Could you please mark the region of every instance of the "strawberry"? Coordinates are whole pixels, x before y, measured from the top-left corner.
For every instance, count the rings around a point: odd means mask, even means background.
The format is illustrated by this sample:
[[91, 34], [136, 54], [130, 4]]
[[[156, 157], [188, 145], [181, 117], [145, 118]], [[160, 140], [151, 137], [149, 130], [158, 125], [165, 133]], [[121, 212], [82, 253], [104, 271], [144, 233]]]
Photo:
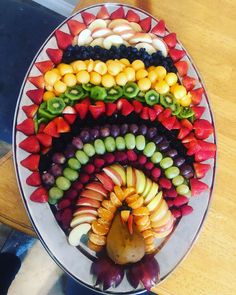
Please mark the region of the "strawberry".
[[76, 111], [73, 107], [69, 106], [65, 107], [65, 108], [62, 113], [63, 113], [64, 117], [69, 124], [72, 125], [76, 119], [77, 115]]
[[152, 28], [151, 33], [155, 34], [159, 36], [162, 36], [163, 37], [165, 33], [165, 24], [164, 20], [160, 20], [157, 25]]
[[60, 136], [57, 130], [57, 126], [55, 122], [54, 123], [54, 119], [53, 121], [49, 122], [44, 129], [43, 132], [53, 137], [58, 137]]
[[182, 127], [180, 130], [177, 138], [181, 140], [187, 136], [191, 131], [191, 130], [185, 127]]
[[52, 147], [44, 147], [41, 149], [41, 153], [44, 155], [48, 153], [51, 148]]
[[70, 126], [65, 120], [63, 117], [56, 117], [54, 120], [55, 123], [57, 128], [57, 132], [60, 133], [66, 133], [70, 131]]
[[151, 28], [151, 26], [152, 18], [148, 16], [148, 17], [145, 18], [140, 21], [139, 24], [144, 32], [149, 32]]
[[125, 18], [130, 22], [134, 22], [138, 23], [140, 20], [140, 19], [139, 15], [135, 12], [133, 10], [129, 9], [127, 13]]
[[33, 102], [37, 105], [40, 105], [43, 99], [44, 90], [42, 89], [35, 89], [33, 90], [28, 90], [26, 93], [26, 94], [32, 101]]
[[28, 105], [22, 106], [22, 109], [28, 118], [33, 118], [37, 112], [38, 108], [38, 105], [34, 104], [30, 105]]
[[181, 124], [180, 124], [179, 120], [176, 120], [172, 128], [172, 130], [180, 129], [181, 128]]
[[187, 155], [190, 156], [194, 155], [195, 154], [201, 150], [201, 148], [199, 144], [198, 145], [196, 140], [194, 140], [190, 142], [189, 141], [188, 146]]
[[85, 12], [85, 11], [81, 13], [81, 15], [86, 26], [87, 26], [96, 19], [95, 15], [91, 14], [93, 13]]
[[36, 136], [32, 135], [33, 136], [30, 136], [26, 138], [22, 141], [20, 142], [19, 147], [24, 150], [30, 153], [38, 153], [40, 151], [40, 147], [39, 142]]
[[169, 130], [173, 130], [172, 129], [176, 120], [176, 117], [172, 116], [168, 118], [164, 118], [161, 122], [164, 127]]
[[207, 151], [201, 150], [195, 154], [194, 158], [196, 162], [201, 162], [215, 157], [215, 151]]
[[46, 51], [47, 54], [51, 60], [54, 64], [59, 64], [61, 62], [63, 54], [63, 51], [60, 49], [47, 48]]
[[157, 114], [155, 110], [151, 108], [148, 108], [149, 118], [151, 122], [155, 121], [156, 117], [157, 119]]
[[179, 207], [183, 205], [188, 203], [189, 199], [188, 197], [180, 195], [178, 195], [174, 200], [174, 206]]
[[35, 65], [39, 70], [42, 74], [43, 74], [52, 69], [53, 68], [53, 64], [51, 60], [45, 60], [47, 61], [36, 62]]
[[40, 155], [38, 154], [33, 154], [31, 155], [30, 155], [26, 158], [20, 162], [22, 166], [32, 171], [37, 171], [38, 169], [40, 159]]
[[98, 19], [109, 19], [109, 14], [106, 7], [104, 6], [103, 5], [97, 14], [96, 17]]
[[38, 131], [36, 132], [41, 133], [42, 133], [45, 127], [46, 127], [46, 123], [42, 123], [44, 122], [40, 123], [38, 127]]
[[44, 203], [48, 201], [48, 194], [47, 190], [43, 187], [41, 187], [37, 188], [32, 194], [31, 193], [30, 200], [35, 202]]
[[34, 172], [26, 179], [26, 183], [31, 186], [37, 186], [41, 185], [41, 180], [40, 173], [38, 172]]
[[28, 79], [35, 87], [40, 89], [44, 89], [45, 84], [44, 82], [44, 78], [41, 74], [40, 76], [28, 77]]
[[174, 64], [177, 69], [179, 76], [182, 77], [186, 75], [188, 71], [189, 66], [187, 62], [185, 61], [178, 61]]
[[191, 214], [193, 212], [193, 208], [192, 207], [188, 205], [185, 205], [180, 208], [182, 216], [185, 216]]
[[191, 179], [190, 180], [190, 184], [192, 196], [197, 196], [203, 192], [209, 189], [208, 185], [203, 182], [198, 180], [194, 178], [193, 178]]
[[63, 111], [62, 113], [65, 114], [76, 114], [76, 110], [71, 106], [66, 106]]
[[88, 104], [81, 102], [83, 103], [78, 103], [74, 106], [79, 115], [79, 116], [81, 119], [82, 121], [85, 118], [88, 112], [89, 107]]
[[212, 167], [208, 164], [194, 163], [193, 164], [197, 179], [198, 178], [203, 178], [209, 170]]
[[101, 116], [101, 115], [105, 113], [105, 106], [104, 102], [100, 101], [99, 101], [94, 104], [96, 105], [91, 105], [89, 106], [89, 110], [94, 119], [96, 119]]
[[134, 111], [134, 107], [133, 106], [127, 99], [123, 98], [122, 98], [118, 100], [117, 105], [117, 109], [120, 110], [121, 110], [121, 114], [124, 116], [127, 116]]
[[80, 22], [76, 20], [68, 20], [67, 23], [68, 26], [71, 34], [74, 36], [77, 36], [82, 30], [86, 29], [86, 25], [85, 24]]
[[170, 49], [169, 50], [169, 54], [173, 61], [176, 62], [183, 58], [185, 56], [186, 52], [184, 50], [174, 49], [176, 48], [172, 48]]
[[16, 128], [19, 132], [20, 131], [26, 135], [33, 135], [35, 132], [35, 127], [34, 120], [30, 118], [29, 118], [27, 119], [26, 119], [22, 122], [16, 126]]
[[124, 19], [125, 17], [124, 9], [123, 6], [120, 6], [119, 8], [112, 13], [111, 12], [110, 18], [111, 20], [118, 19]]
[[141, 102], [137, 100], [133, 100], [132, 103], [134, 107], [134, 112], [138, 114], [141, 113], [141, 112], [143, 108], [143, 106]]
[[55, 36], [57, 41], [58, 47], [63, 50], [64, 50], [69, 46], [72, 44], [73, 40], [73, 36], [62, 31], [58, 30], [55, 31]]
[[202, 100], [202, 96], [204, 92], [204, 89], [202, 88], [198, 88], [196, 89], [190, 91], [190, 92], [192, 100], [192, 104], [195, 105], [200, 104], [201, 100]]
[[149, 118], [149, 108], [147, 107], [143, 107], [143, 109], [140, 115], [141, 118], [145, 120], [148, 120]]
[[195, 135], [197, 139], [205, 139], [209, 137], [213, 132], [213, 128], [212, 124], [208, 121], [204, 119], [196, 119], [193, 126]]
[[171, 109], [168, 108], [163, 111], [163, 112], [158, 115], [158, 121], [162, 122], [162, 120], [166, 119], [170, 117], [171, 117], [172, 112]]
[[202, 151], [211, 151], [215, 152], [216, 150], [216, 145], [213, 143], [200, 140], [197, 141], [197, 142], [199, 146], [200, 146]]
[[186, 76], [185, 76], [182, 81], [182, 83], [188, 92], [189, 91], [191, 90], [195, 87], [196, 83], [196, 79], [194, 77]]
[[187, 119], [182, 119], [181, 122], [181, 126], [186, 128], [190, 130], [190, 132], [193, 128], [193, 126], [191, 122]]
[[115, 103], [107, 103], [106, 106], [106, 115], [108, 116], [112, 116], [115, 112], [117, 107]]
[[190, 132], [186, 137], [185, 136], [183, 140], [182, 138], [182, 143], [188, 143], [192, 141], [196, 141], [196, 137], [194, 136], [193, 132]]
[[157, 116], [162, 112], [163, 112], [164, 108], [159, 104], [154, 105], [153, 107], [156, 112]]
[[164, 42], [166, 43], [169, 48], [174, 48], [176, 46], [177, 42], [176, 37], [176, 33], [171, 33], [163, 37]]
[[196, 119], [200, 119], [206, 108], [203, 106], [192, 106], [191, 108], [194, 112], [195, 113], [195, 117]]
[[52, 143], [52, 137], [50, 135], [43, 133], [38, 133], [36, 136], [41, 145], [45, 147], [51, 147]]

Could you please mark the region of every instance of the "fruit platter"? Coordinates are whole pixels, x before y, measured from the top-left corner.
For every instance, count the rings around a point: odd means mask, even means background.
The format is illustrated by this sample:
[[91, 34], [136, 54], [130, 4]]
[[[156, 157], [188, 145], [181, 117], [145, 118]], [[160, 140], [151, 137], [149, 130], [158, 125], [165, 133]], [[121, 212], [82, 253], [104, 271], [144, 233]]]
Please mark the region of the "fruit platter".
[[150, 289], [168, 276], [187, 254], [199, 233], [208, 209], [214, 183], [216, 152], [216, 145], [214, 123], [206, 91], [201, 78], [189, 55], [178, 40], [175, 32], [169, 32], [164, 22], [139, 9], [127, 5], [111, 4], [99, 4], [87, 8], [76, 13], [62, 23], [47, 39], [35, 57], [24, 79], [16, 108], [13, 134], [15, 167], [18, 183], [26, 209], [36, 232], [47, 251], [62, 269], [83, 285], [102, 293], [113, 294], [141, 293]]

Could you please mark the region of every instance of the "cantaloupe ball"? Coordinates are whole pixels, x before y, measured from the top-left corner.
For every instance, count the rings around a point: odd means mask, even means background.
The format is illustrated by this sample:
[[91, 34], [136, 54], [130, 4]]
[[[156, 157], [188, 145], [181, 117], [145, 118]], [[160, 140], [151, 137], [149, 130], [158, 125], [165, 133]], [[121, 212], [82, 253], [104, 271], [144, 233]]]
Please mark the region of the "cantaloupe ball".
[[114, 86], [115, 84], [115, 80], [113, 76], [109, 74], [106, 74], [102, 76], [102, 85], [105, 87], [109, 88]]
[[145, 67], [144, 63], [142, 63], [144, 62], [140, 60], [136, 60], [131, 63], [133, 64], [131, 64], [134, 70], [137, 71], [140, 69], [144, 69]]
[[92, 72], [94, 68], [94, 61], [92, 60], [90, 60], [87, 65], [87, 70], [88, 72]]
[[78, 73], [79, 71], [86, 70], [87, 68], [86, 64], [85, 62], [81, 60], [78, 60], [73, 62], [72, 61], [71, 65], [73, 69], [74, 73]]
[[157, 79], [157, 72], [156, 74], [155, 70], [152, 70], [148, 72], [148, 78], [150, 79], [151, 83], [155, 83]]
[[94, 65], [94, 71], [101, 75], [103, 75], [107, 73], [107, 67], [106, 63], [105, 63], [101, 61], [96, 61]]
[[68, 74], [64, 75], [64, 76], [62, 80], [68, 87], [72, 87], [76, 85], [77, 81], [76, 76], [73, 74]]
[[81, 71], [76, 74], [76, 76], [78, 83], [85, 84], [89, 82], [90, 81], [90, 77], [89, 73], [85, 70]]
[[53, 86], [60, 76], [55, 72], [53, 71], [47, 71], [44, 76], [44, 80], [46, 84]]
[[157, 68], [155, 66], [151, 66], [149, 67], [148, 67], [147, 71], [149, 72], [155, 70]]
[[178, 79], [177, 75], [174, 73], [170, 72], [169, 74], [168, 72], [165, 78], [165, 80], [169, 86], [171, 86], [177, 83]]
[[117, 61], [111, 61], [107, 66], [108, 73], [113, 76], [115, 76], [119, 74], [121, 72], [122, 68], [121, 63]]
[[66, 91], [67, 87], [65, 83], [61, 81], [57, 81], [54, 85], [54, 88], [57, 93], [64, 93]]
[[101, 82], [102, 78], [100, 74], [94, 71], [93, 70], [90, 74], [90, 83], [94, 84], [95, 85], [99, 85]]
[[47, 91], [45, 92], [44, 92], [43, 96], [43, 100], [46, 101], [54, 97], [55, 97], [55, 93], [52, 91]]
[[136, 71], [136, 80], [139, 80], [148, 76], [148, 72], [144, 69], [138, 69], [140, 70]]
[[120, 86], [124, 86], [128, 81], [127, 76], [124, 72], [122, 72], [118, 74], [115, 79], [116, 80], [116, 84]]
[[139, 80], [138, 83], [139, 89], [142, 91], [146, 91], [150, 89], [151, 87], [151, 81], [147, 78], [143, 78]]
[[180, 104], [185, 107], [189, 106], [191, 103], [191, 94], [189, 93], [187, 94], [183, 97], [180, 99]]
[[59, 71], [61, 76], [64, 76], [66, 74], [73, 73], [73, 69], [72, 66], [64, 63], [62, 63], [57, 66], [57, 67]]
[[184, 97], [187, 93], [187, 92], [184, 86], [183, 85], [180, 85], [176, 86], [173, 93], [176, 99], [180, 99]]
[[162, 80], [160, 81], [158, 81], [155, 86], [155, 90], [160, 94], [166, 94], [169, 90], [169, 85], [165, 82], [167, 81]]
[[125, 58], [122, 58], [121, 60], [120, 58], [120, 62], [124, 64], [125, 66], [129, 66], [130, 64], [129, 60]]
[[123, 72], [126, 74], [128, 82], [129, 81], [135, 81], [135, 70], [131, 67], [126, 67]]
[[167, 73], [166, 69], [162, 66], [157, 66], [155, 69], [155, 71], [157, 75], [157, 79], [160, 80], [164, 79]]

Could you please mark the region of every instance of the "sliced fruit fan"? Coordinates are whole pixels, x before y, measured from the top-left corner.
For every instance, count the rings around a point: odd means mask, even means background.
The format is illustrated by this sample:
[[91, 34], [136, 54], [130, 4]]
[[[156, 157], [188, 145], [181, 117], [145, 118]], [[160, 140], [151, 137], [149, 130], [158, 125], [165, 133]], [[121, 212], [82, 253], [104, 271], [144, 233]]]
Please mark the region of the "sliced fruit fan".
[[106, 6], [102, 6], [96, 15], [83, 11], [77, 18], [68, 20], [62, 29], [55, 30], [53, 47], [45, 49], [49, 60], [36, 61], [33, 68], [41, 73], [27, 78], [31, 86], [26, 92], [28, 104], [21, 107], [26, 117], [15, 127], [26, 136], [18, 146], [28, 153], [21, 165], [32, 171], [26, 181], [27, 185], [36, 187], [29, 199], [35, 202], [49, 202], [57, 221], [68, 236], [69, 243], [74, 246], [78, 246], [83, 235], [88, 234], [87, 247], [96, 252], [103, 250], [114, 216], [119, 212], [123, 223], [127, 223], [131, 235], [135, 226], [145, 239], [145, 253], [154, 253], [157, 249], [155, 241], [169, 235], [180, 218], [191, 213], [193, 209], [188, 203], [192, 197], [197, 197], [209, 187], [201, 180], [211, 167], [207, 160], [215, 157], [216, 148], [215, 144], [206, 140], [213, 132], [213, 126], [208, 120], [203, 119], [205, 107], [200, 104], [205, 91], [197, 79], [188, 75], [189, 65], [185, 58], [185, 53], [177, 43], [176, 34], [167, 32], [163, 19], [154, 25], [151, 17], [141, 18], [133, 9], [125, 9], [121, 5], [109, 15]]

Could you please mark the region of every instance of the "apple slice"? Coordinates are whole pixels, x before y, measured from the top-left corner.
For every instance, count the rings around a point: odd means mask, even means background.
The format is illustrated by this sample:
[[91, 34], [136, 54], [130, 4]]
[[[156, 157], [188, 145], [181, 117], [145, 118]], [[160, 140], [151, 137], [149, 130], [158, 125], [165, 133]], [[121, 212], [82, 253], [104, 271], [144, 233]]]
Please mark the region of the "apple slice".
[[102, 173], [96, 174], [97, 179], [100, 181], [105, 189], [111, 192], [112, 190], [113, 192], [114, 184], [114, 183], [110, 177], [108, 176], [103, 172]]
[[100, 207], [100, 203], [99, 201], [88, 198], [80, 197], [82, 198], [79, 198], [76, 204], [78, 206], [89, 206], [94, 208], [98, 208]]
[[173, 220], [172, 219], [172, 215], [169, 209], [164, 216], [162, 216], [164, 217], [160, 219], [155, 222], [156, 221], [152, 221], [151, 224], [153, 228], [158, 228], [163, 226], [169, 223], [169, 221]]
[[113, 32], [116, 34], [120, 34], [124, 31], [133, 29], [127, 24], [122, 24], [120, 25], [119, 25], [113, 28]]
[[153, 183], [150, 178], [146, 178], [146, 184], [145, 189], [142, 195], [143, 195], [144, 198], [147, 196], [151, 188]]
[[111, 179], [114, 183], [115, 185], [122, 186], [122, 179], [119, 173], [110, 167], [107, 167], [103, 168], [103, 170], [107, 176], [111, 178]]
[[129, 25], [130, 24], [129, 21], [128, 21], [125, 19], [114, 19], [116, 20], [112, 20], [108, 25], [108, 28], [113, 29], [118, 26], [120, 25], [127, 24]]
[[166, 237], [172, 232], [173, 228], [173, 225], [169, 230], [162, 232], [155, 232], [155, 238], [162, 238]]
[[144, 173], [140, 170], [135, 169], [134, 172], [135, 170], [136, 182], [136, 191], [138, 194], [142, 194], [145, 189], [146, 185], [146, 177]]
[[102, 38], [100, 37], [104, 38], [112, 34], [112, 31], [110, 29], [106, 28], [99, 28], [97, 29], [96, 29], [93, 31], [91, 36], [95, 39], [96, 38]]
[[170, 217], [166, 215], [170, 215], [168, 214], [166, 214], [163, 218], [162, 220], [165, 220], [163, 219], [169, 217], [168, 221], [164, 224], [161, 226], [157, 227], [153, 227], [153, 230], [158, 233], [162, 232], [167, 231], [172, 227], [173, 227], [174, 219], [173, 215], [171, 213]]
[[84, 214], [82, 214], [74, 217], [71, 222], [70, 225], [70, 227], [74, 228], [76, 226], [83, 223], [92, 223], [92, 221], [96, 220], [96, 216], [94, 214], [86, 213]]
[[84, 190], [80, 193], [81, 198], [82, 197], [84, 197], [99, 201], [103, 201], [104, 197], [103, 195], [95, 191], [88, 189]]
[[132, 38], [131, 37], [129, 41], [131, 44], [135, 44], [140, 42], [149, 43], [151, 44], [153, 41], [149, 34], [148, 33], [144, 33], [136, 32], [134, 36]]
[[147, 52], [147, 53], [152, 54], [156, 52], [157, 51], [151, 44], [142, 42], [143, 43], [139, 43], [134, 46], [138, 49], [144, 48]]
[[122, 43], [123, 45], [123, 40], [121, 36], [117, 35], [111, 35], [107, 37], [106, 37], [103, 42], [103, 44], [104, 48], [109, 49], [110, 49], [112, 45], [117, 46], [121, 45]]
[[69, 244], [73, 246], [78, 246], [80, 243], [81, 238], [85, 233], [86, 235], [91, 228], [91, 225], [88, 223], [82, 223], [84, 224], [80, 224], [74, 228], [72, 230], [69, 235], [68, 240]]
[[157, 221], [162, 219], [167, 212], [168, 210], [168, 206], [165, 200], [162, 199], [161, 203], [155, 208], [157, 209], [152, 210], [152, 215], [151, 213], [150, 218], [151, 222], [157, 222]]
[[145, 205], [151, 202], [154, 197], [155, 197], [158, 192], [158, 187], [159, 187], [157, 183], [153, 182], [152, 183], [150, 190], [145, 199], [144, 202]]
[[79, 35], [78, 36], [78, 40], [77, 42], [79, 46], [81, 46], [86, 45], [91, 43], [93, 39], [91, 36], [91, 31], [87, 29], [86, 29], [82, 31], [81, 31]]
[[135, 187], [136, 185], [136, 176], [134, 170], [133, 171], [132, 167], [128, 166], [126, 169], [126, 173], [127, 187]]
[[162, 55], [165, 57], [167, 57], [168, 53], [168, 48], [164, 41], [162, 39], [155, 37], [157, 38], [152, 39], [152, 44], [154, 48], [162, 52]]
[[134, 31], [138, 32], [142, 32], [142, 30], [141, 26], [137, 23], [133, 22], [129, 22], [129, 24], [132, 28]]
[[101, 194], [105, 197], [107, 197], [108, 193], [108, 191], [104, 188], [102, 184], [98, 182], [92, 182], [88, 184], [87, 184], [85, 188], [97, 192]]
[[104, 38], [100, 37], [102, 38], [97, 38], [93, 40], [90, 44], [90, 46], [95, 47], [93, 46], [98, 46], [103, 47], [103, 42]]
[[120, 165], [119, 164], [115, 164], [111, 166], [110, 167], [116, 171], [120, 176], [122, 180], [122, 186], [125, 186], [126, 184], [126, 172], [124, 168]]
[[[155, 214], [158, 210], [155, 208], [159, 208], [159, 204], [161, 207], [161, 203], [163, 199], [162, 196], [162, 191], [158, 193], [147, 205], [148, 210], [151, 212], [155, 211]], [[153, 218], [152, 220], [150, 216], [150, 220], [154, 221]], [[165, 204], [167, 203], [164, 200]], [[152, 213], [151, 217], [153, 215]]]
[[88, 206], [83, 206], [81, 207], [76, 209], [73, 215], [73, 216], [77, 216], [83, 214], [92, 214], [96, 216], [98, 215], [96, 208]]
[[107, 23], [103, 20], [101, 19], [97, 19], [95, 20], [91, 23], [90, 24], [88, 27], [88, 28], [91, 32], [96, 29], [101, 28], [105, 28], [107, 27]]
[[127, 31], [123, 31], [120, 33], [120, 37], [121, 36], [123, 40], [128, 40], [134, 36], [135, 35], [135, 31], [133, 30], [125, 30]]

